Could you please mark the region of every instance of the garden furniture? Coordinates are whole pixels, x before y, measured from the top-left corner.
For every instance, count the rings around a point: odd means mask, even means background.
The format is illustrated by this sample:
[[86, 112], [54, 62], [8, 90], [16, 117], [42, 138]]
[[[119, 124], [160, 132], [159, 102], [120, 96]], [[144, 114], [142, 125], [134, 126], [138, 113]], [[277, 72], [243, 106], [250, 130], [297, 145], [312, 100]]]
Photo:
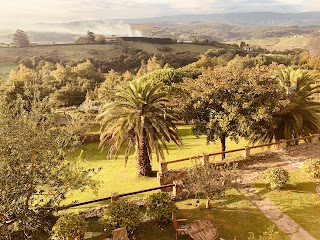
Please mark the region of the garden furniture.
[[199, 220], [192, 222], [189, 227], [189, 235], [195, 240], [213, 240], [217, 239], [218, 235], [218, 230], [216, 226], [211, 222], [208, 220]]

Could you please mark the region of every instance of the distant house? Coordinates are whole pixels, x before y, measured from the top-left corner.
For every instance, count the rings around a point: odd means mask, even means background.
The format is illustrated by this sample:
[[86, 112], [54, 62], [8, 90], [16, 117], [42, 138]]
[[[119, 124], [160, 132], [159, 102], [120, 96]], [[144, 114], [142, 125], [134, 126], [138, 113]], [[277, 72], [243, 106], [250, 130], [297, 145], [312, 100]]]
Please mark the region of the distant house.
[[115, 35], [110, 35], [112, 36], [107, 36], [105, 37], [106, 41], [106, 42], [110, 42], [110, 43], [118, 41], [117, 40], [117, 36]]
[[190, 40], [177, 40], [178, 43], [192, 43], [192, 41]]
[[254, 50], [253, 46], [252, 46], [248, 44], [244, 45], [242, 49], [245, 51], [250, 51], [250, 52]]

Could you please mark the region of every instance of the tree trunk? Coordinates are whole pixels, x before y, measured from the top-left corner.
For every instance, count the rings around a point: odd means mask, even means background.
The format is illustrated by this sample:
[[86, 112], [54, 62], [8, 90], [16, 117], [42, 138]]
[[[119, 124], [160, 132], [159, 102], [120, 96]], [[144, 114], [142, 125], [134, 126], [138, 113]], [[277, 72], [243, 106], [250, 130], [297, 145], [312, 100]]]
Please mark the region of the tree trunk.
[[206, 204], [206, 209], [210, 209], [211, 208], [210, 204], [211, 200], [209, 199], [207, 199]]
[[148, 140], [144, 129], [142, 135], [142, 136], [138, 144], [137, 155], [137, 171], [140, 176], [152, 176], [152, 170], [148, 148]]
[[[222, 152], [226, 151], [226, 134], [222, 133], [224, 134], [221, 134], [220, 138], [221, 146], [221, 150]], [[222, 160], [226, 159], [225, 158], [225, 153], [223, 153], [222, 156]]]

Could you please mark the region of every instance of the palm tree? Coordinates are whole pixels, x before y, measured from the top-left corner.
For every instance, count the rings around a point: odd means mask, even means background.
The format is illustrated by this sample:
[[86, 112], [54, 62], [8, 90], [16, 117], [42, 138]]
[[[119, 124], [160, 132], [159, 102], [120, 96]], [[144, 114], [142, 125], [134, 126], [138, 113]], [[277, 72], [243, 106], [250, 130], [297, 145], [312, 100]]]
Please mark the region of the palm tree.
[[103, 111], [97, 118], [101, 123], [100, 148], [110, 147], [108, 153], [109, 160], [113, 154], [117, 157], [121, 147], [127, 142], [125, 154], [125, 163], [127, 163], [128, 158], [131, 147], [135, 144], [137, 165], [137, 171], [139, 175], [146, 176], [152, 176], [151, 160], [152, 152], [156, 154], [157, 160], [161, 159], [164, 160], [164, 156], [163, 149], [168, 150], [166, 143], [172, 140], [175, 144], [179, 146], [181, 142], [177, 129], [174, 123], [173, 111], [165, 106], [168, 101], [166, 97], [167, 93], [164, 91], [163, 84], [149, 80], [142, 81], [137, 79], [124, 86], [114, 97], [114, 101], [105, 105]]
[[279, 88], [283, 93], [284, 99], [282, 99], [280, 109], [272, 118], [272, 120], [268, 127], [267, 131], [263, 132], [259, 138], [264, 142], [270, 142], [274, 140], [286, 139], [290, 139], [308, 135], [320, 132], [320, 120], [319, 116], [320, 110], [320, 103], [314, 99], [316, 93], [320, 93], [320, 86], [318, 80], [316, 80], [308, 73], [299, 69], [295, 70], [290, 67], [278, 71], [276, 76], [279, 82]]

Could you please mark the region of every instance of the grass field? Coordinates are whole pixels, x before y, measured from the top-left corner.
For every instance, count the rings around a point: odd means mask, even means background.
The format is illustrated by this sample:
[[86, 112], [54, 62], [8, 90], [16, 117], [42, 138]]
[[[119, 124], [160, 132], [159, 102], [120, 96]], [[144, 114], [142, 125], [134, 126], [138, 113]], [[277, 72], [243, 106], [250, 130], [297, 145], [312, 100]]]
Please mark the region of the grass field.
[[[226, 199], [213, 202], [211, 209], [205, 209], [205, 199], [190, 199], [177, 202], [177, 205], [179, 209], [178, 218], [186, 218], [188, 224], [195, 220], [206, 219], [214, 223], [218, 229], [220, 237], [227, 240], [245, 240], [249, 237], [249, 232], [253, 232], [256, 236], [260, 235], [271, 225], [273, 225], [260, 211], [236, 191], [234, 190], [228, 191]], [[153, 222], [143, 222], [137, 230], [136, 239], [139, 240], [151, 240], [155, 239], [160, 240], [170, 240], [175, 239], [175, 233], [171, 225], [161, 226]], [[90, 224], [89, 231], [96, 232], [102, 232], [103, 227], [99, 227], [99, 223], [94, 222]], [[105, 239], [106, 236], [102, 235], [101, 236], [87, 239], [94, 240]], [[189, 239], [184, 236], [178, 239]]]
[[[299, 48], [307, 48], [310, 40], [310, 36], [306, 35], [302, 36], [292, 37], [274, 38], [254, 39], [242, 40], [249, 44], [253, 45], [257, 45], [268, 50], [281, 50]], [[229, 42], [227, 43], [235, 43], [239, 45], [241, 41], [240, 39], [239, 41]]]
[[[83, 192], [74, 192], [65, 203], [69, 203], [72, 201], [77, 200], [81, 202], [110, 196], [114, 192], [123, 193], [135, 191], [158, 186], [156, 177], [138, 177], [136, 171], [136, 163], [134, 155], [134, 148], [133, 148], [126, 167], [124, 161], [123, 153], [122, 151], [117, 160], [107, 160], [107, 151], [100, 152], [98, 148], [98, 143], [88, 143], [90, 144], [85, 144], [72, 155], [69, 159], [73, 159], [80, 154], [81, 150], [83, 150], [82, 157], [86, 159], [86, 166], [97, 168], [95, 169], [101, 168], [101, 171], [93, 178], [100, 182], [98, 194], [96, 195], [90, 190]], [[179, 127], [179, 132], [182, 137], [182, 145], [180, 149], [172, 143], [168, 144], [169, 150], [169, 154], [166, 154], [165, 158], [167, 161], [200, 155], [203, 153], [211, 153], [220, 151], [220, 145], [219, 143], [207, 145], [205, 136], [195, 137], [190, 130], [192, 126], [185, 125]], [[248, 145], [248, 141], [241, 140], [238, 144], [229, 140], [227, 142], [227, 148], [229, 150], [243, 147]], [[174, 169], [193, 166], [194, 162], [189, 161], [171, 164], [167, 167], [170, 169]], [[242, 152], [234, 152], [236, 153], [227, 154], [227, 157], [237, 157], [242, 156]], [[158, 164], [154, 156], [152, 163], [154, 172], [158, 170]], [[79, 207], [79, 209], [95, 206], [99, 204], [92, 205], [83, 207]], [[151, 193], [147, 193], [143, 195], [135, 195], [135, 197], [141, 197]], [[267, 149], [255, 149], [255, 152], [266, 150]], [[216, 161], [221, 158], [216, 157]]]
[[255, 183], [255, 186], [264, 197], [266, 197], [276, 204], [283, 212], [287, 214], [317, 239], [320, 239], [320, 233], [319, 229], [320, 223], [320, 198], [315, 189], [318, 184], [313, 180], [308, 178], [305, 174], [300, 171], [290, 172], [290, 180], [283, 190], [279, 191], [269, 191], [266, 184], [262, 182]]
[[126, 42], [126, 44], [130, 47], [137, 49], [141, 49], [146, 52], [150, 54], [157, 54], [162, 52], [158, 50], [165, 47], [171, 48], [173, 50], [169, 52], [171, 53], [175, 53], [185, 51], [189, 51], [194, 53], [201, 54], [205, 53], [206, 50], [215, 48], [214, 46], [206, 45], [189, 44], [185, 43], [167, 44], [156, 44], [137, 42]]
[[96, 58], [97, 59], [108, 59], [114, 57], [118, 57], [122, 52], [121, 48], [115, 44], [94, 45], [66, 45], [34, 46], [27, 47], [23, 48], [5, 47], [0, 47], [0, 73], [4, 71], [3, 69], [7, 69], [13, 66], [16, 66], [15, 62], [18, 57], [27, 58], [27, 57], [31, 58], [33, 56], [56, 57], [61, 60], [68, 62], [70, 59], [74, 61], [78, 61], [82, 59]]

